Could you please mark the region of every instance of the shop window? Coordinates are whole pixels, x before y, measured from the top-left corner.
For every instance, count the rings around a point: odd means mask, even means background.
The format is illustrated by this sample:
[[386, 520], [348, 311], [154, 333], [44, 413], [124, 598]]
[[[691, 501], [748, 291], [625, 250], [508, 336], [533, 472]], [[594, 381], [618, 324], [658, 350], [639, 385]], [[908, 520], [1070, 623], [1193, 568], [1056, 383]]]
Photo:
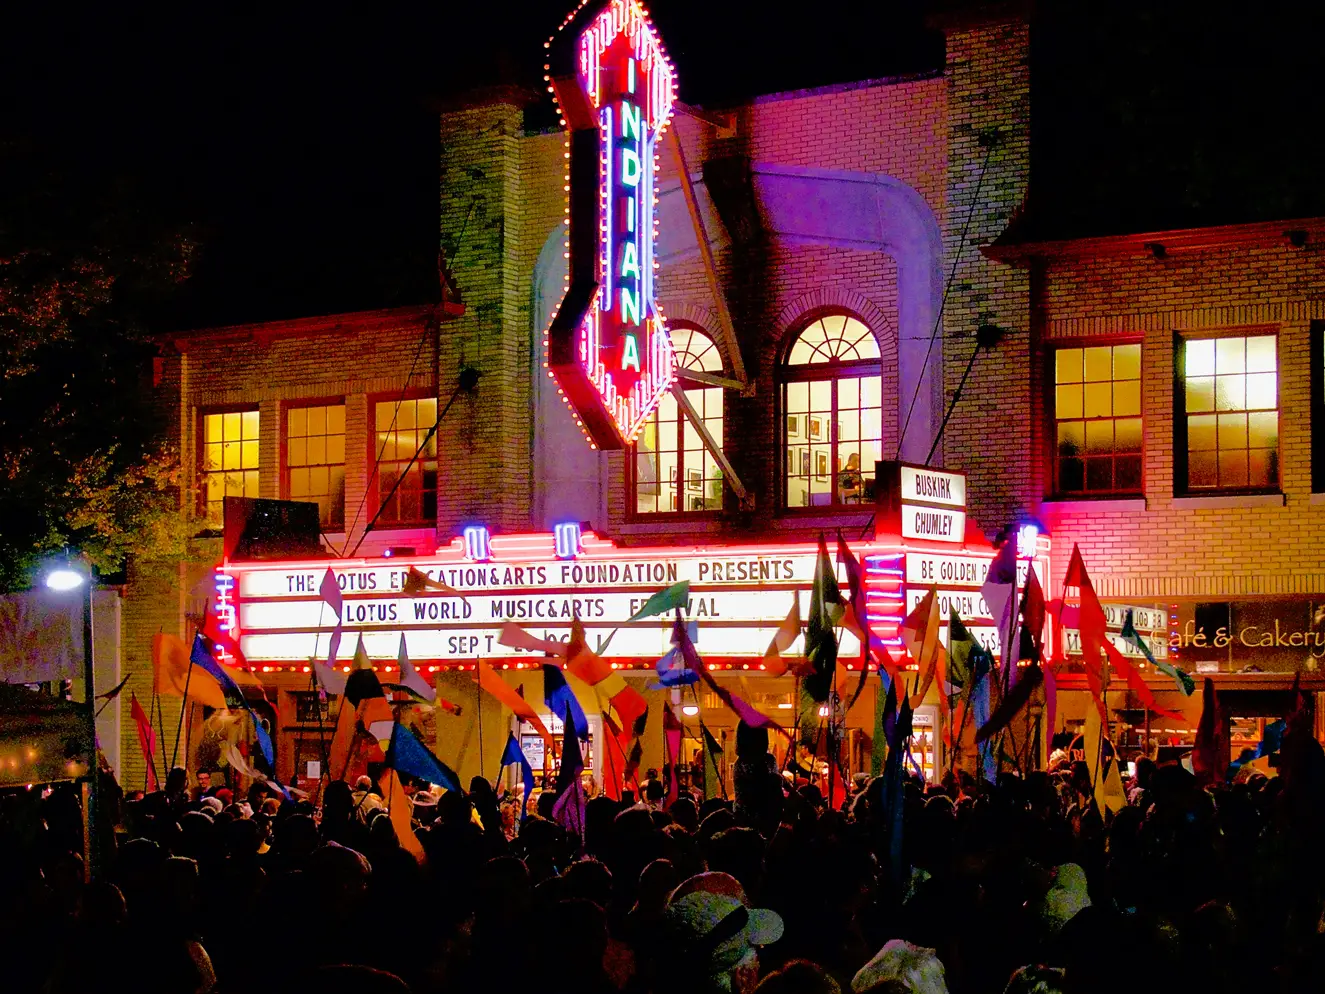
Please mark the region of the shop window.
[[879, 345], [872, 331], [857, 319], [844, 314], [828, 314], [813, 321], [795, 336], [781, 370], [785, 503], [790, 507], [857, 505], [873, 500], [875, 462], [882, 458], [882, 388]]
[[208, 526], [220, 528], [223, 523], [223, 501], [226, 496], [257, 498], [259, 494], [259, 411], [251, 410], [208, 413], [202, 415], [200, 478], [201, 511]]
[[343, 404], [320, 406], [292, 407], [287, 412], [285, 474], [286, 495], [289, 499], [316, 502], [319, 506], [321, 525], [325, 528], [342, 526], [344, 522], [345, 446], [345, 408]]
[[1310, 326], [1309, 360], [1311, 365], [1310, 381], [1311, 385], [1312, 477], [1312, 489], [1314, 493], [1325, 493], [1325, 321], [1315, 321]]
[[1054, 357], [1055, 492], [1072, 495], [1135, 494], [1142, 490], [1141, 344], [1125, 344], [1056, 349]]
[[1177, 426], [1181, 434], [1179, 450], [1186, 458], [1185, 484], [1188, 491], [1277, 489], [1279, 485], [1279, 428], [1276, 335], [1180, 339], [1178, 360], [1181, 380], [1178, 399], [1182, 409]]
[[437, 421], [437, 399], [431, 398], [383, 401], [375, 404], [376, 472], [376, 507], [382, 508], [377, 526], [428, 524], [436, 521], [438, 472], [436, 436], [428, 434]]
[[[643, 426], [633, 450], [633, 473], [636, 513], [716, 511], [723, 507], [723, 478], [717, 462], [705, 446], [700, 435], [671, 393], [664, 395], [651, 418]], [[670, 331], [678, 369], [721, 374], [723, 361], [713, 340], [699, 329], [674, 325]], [[723, 388], [697, 386], [685, 389], [685, 395], [719, 446], [723, 444]]]

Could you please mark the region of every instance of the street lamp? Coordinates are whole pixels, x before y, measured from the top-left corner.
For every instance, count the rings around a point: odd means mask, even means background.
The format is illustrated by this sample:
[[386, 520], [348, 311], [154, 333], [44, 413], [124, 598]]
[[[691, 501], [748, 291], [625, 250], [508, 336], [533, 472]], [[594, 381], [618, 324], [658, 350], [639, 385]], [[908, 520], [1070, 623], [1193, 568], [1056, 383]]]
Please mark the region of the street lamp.
[[97, 758], [95, 692], [93, 648], [93, 606], [92, 602], [93, 582], [90, 566], [75, 560], [65, 559], [51, 564], [44, 575], [44, 585], [51, 591], [66, 593], [82, 588], [82, 609], [83, 675], [85, 685], [86, 743], [88, 762], [87, 794], [85, 802], [85, 849], [87, 857], [86, 871], [89, 879], [94, 879], [99, 868], [98, 803], [98, 788], [99, 772]]

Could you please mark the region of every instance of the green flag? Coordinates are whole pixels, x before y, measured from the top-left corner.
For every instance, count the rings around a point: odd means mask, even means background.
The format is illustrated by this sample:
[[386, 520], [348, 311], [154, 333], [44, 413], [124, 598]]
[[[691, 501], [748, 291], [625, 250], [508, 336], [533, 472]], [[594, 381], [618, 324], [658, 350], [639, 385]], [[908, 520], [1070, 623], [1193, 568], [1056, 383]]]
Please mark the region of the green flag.
[[705, 725], [701, 722], [700, 726], [703, 744], [704, 800], [726, 796], [718, 759], [724, 755], [723, 748], [714, 738]]
[[631, 622], [666, 613], [675, 609], [683, 609], [687, 607], [689, 600], [689, 581], [685, 580], [670, 586], [652, 595], [639, 611], [629, 618]]
[[890, 708], [895, 709], [895, 697], [890, 698], [891, 686], [887, 672], [880, 667], [879, 671], [880, 683], [876, 693], [874, 713], [874, 725], [872, 735], [871, 762], [871, 778], [877, 778], [883, 774], [887, 752], [887, 745], [885, 733], [885, 715]]
[[1159, 671], [1173, 678], [1182, 692], [1189, 697], [1194, 691], [1194, 681], [1192, 677], [1167, 661], [1161, 662], [1156, 659], [1150, 648], [1135, 629], [1133, 621], [1133, 612], [1129, 609], [1126, 614], [1121, 634], [1126, 641], [1142, 652], [1151, 665]]
[[843, 619], [844, 605], [832, 562], [828, 553], [823, 534], [819, 538], [819, 550], [811, 594], [806, 635], [806, 654], [812, 673], [804, 679], [804, 688], [815, 701], [822, 702], [827, 700], [832, 687], [837, 658], [837, 642], [834, 629]]

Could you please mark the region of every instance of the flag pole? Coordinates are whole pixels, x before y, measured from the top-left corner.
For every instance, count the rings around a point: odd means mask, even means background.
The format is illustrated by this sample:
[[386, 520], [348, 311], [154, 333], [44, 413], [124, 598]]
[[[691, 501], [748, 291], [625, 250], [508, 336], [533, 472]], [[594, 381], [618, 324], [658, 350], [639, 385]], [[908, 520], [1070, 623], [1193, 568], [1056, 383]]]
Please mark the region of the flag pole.
[[479, 777], [483, 778], [483, 762], [484, 758], [483, 749], [483, 730], [482, 713], [481, 684], [476, 684], [476, 708], [477, 716], [479, 764]]
[[177, 764], [178, 751], [180, 738], [183, 729], [185, 706], [188, 700], [188, 695], [194, 663], [190, 651], [190, 660], [186, 676], [183, 696], [181, 700], [181, 707], [172, 754], [171, 766], [172, 770]]

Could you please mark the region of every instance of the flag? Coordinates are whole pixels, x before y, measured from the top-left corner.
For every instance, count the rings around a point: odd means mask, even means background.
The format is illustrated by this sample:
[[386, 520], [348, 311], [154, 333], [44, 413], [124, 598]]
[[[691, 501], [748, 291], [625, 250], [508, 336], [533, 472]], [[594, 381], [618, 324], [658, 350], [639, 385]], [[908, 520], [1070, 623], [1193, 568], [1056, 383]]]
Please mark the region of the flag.
[[96, 695], [97, 699], [110, 701], [117, 698], [129, 681], [131, 674], [125, 676], [118, 685], [103, 693]]
[[[1090, 772], [1094, 795], [1102, 817], [1108, 809], [1119, 813], [1127, 804], [1121, 781], [1118, 754], [1109, 740], [1100, 716], [1095, 709], [1087, 708], [1083, 738], [1083, 747]], [[1109, 745], [1110, 757], [1105, 756], [1105, 744]], [[1103, 767], [1107, 760], [1108, 768]]]
[[648, 714], [647, 710], [635, 720], [632, 728], [633, 740], [630, 751], [626, 759], [626, 764], [623, 774], [623, 783], [634, 781], [638, 790], [637, 772], [642, 758], [642, 738], [646, 731]]
[[663, 809], [669, 808], [679, 795], [678, 766], [680, 758], [683, 730], [670, 705], [664, 705], [663, 713], [664, 744], [665, 748], [664, 763], [667, 774], [667, 792]]
[[317, 660], [312, 660], [312, 668], [321, 696], [325, 700], [328, 695], [339, 695], [344, 694], [348, 676]]
[[[971, 705], [976, 730], [988, 724], [991, 714], [991, 686], [994, 679], [994, 670], [992, 665], [989, 670], [977, 679], [972, 690]], [[997, 760], [993, 744], [986, 740], [982, 742], [977, 740], [977, 754], [979, 762], [979, 773], [986, 780], [992, 783], [997, 780]]]
[[434, 590], [457, 596], [464, 596], [461, 592], [439, 580], [434, 580], [414, 566], [410, 566], [403, 581], [402, 588], [403, 593], [409, 596], [417, 596], [429, 590]]
[[545, 702], [552, 714], [564, 714], [569, 713], [572, 717], [577, 738], [584, 741], [588, 741], [589, 731], [586, 715], [567, 682], [559, 665], [553, 664], [543, 664], [543, 668]]
[[871, 749], [871, 778], [876, 778], [882, 775], [887, 752], [886, 717], [896, 711], [896, 699], [895, 682], [885, 670], [879, 669], [880, 686], [876, 693]]
[[1139, 650], [1156, 670], [1173, 678], [1182, 692], [1189, 697], [1194, 693], [1195, 685], [1193, 677], [1166, 660], [1162, 662], [1158, 661], [1147, 644], [1135, 629], [1132, 609], [1128, 609], [1125, 615], [1121, 633], [1122, 638]]
[[195, 667], [191, 667], [189, 646], [181, 639], [171, 634], [157, 633], [152, 639], [153, 693], [183, 698], [217, 709], [226, 708], [226, 703], [218, 683], [210, 674]]
[[608, 697], [624, 725], [633, 722], [638, 715], [647, 710], [647, 702], [640, 693], [628, 685], [622, 676], [605, 661], [587, 648], [584, 639], [584, 629], [578, 618], [573, 618], [571, 639], [567, 646], [567, 669], [578, 678]]
[[726, 706], [748, 725], [755, 728], [768, 727], [787, 734], [777, 723], [716, 682], [696, 650], [690, 636], [689, 627], [678, 612], [673, 628], [673, 641], [686, 665], [701, 678]]
[[1087, 573], [1078, 547], [1075, 543], [1063, 587], [1076, 587], [1079, 591], [1079, 605], [1074, 608], [1064, 605], [1060, 612], [1065, 626], [1075, 619], [1080, 635], [1084, 668], [1088, 684], [1103, 722], [1108, 722], [1105, 710], [1102, 659], [1106, 640], [1107, 620]]
[[998, 705], [986, 722], [977, 728], [976, 739], [977, 743], [984, 742], [1008, 727], [1019, 712], [1029, 704], [1034, 691], [1043, 681], [1043, 672], [1038, 663], [1033, 662], [1025, 668], [1016, 684], [1009, 690], [1004, 693]]
[[581, 775], [584, 765], [579, 745], [579, 740], [574, 731], [573, 717], [568, 711], [564, 717], [564, 730], [561, 763], [556, 783], [557, 798], [552, 811], [554, 821], [568, 831], [577, 835], [583, 842], [585, 809], [586, 802]]
[[1015, 595], [1017, 580], [1017, 544], [1015, 535], [1008, 535], [992, 562], [981, 591], [999, 633], [1003, 677], [1006, 682], [1014, 665], [1014, 643], [1013, 638], [1017, 615]]
[[565, 657], [567, 653], [567, 644], [562, 642], [540, 639], [530, 634], [516, 625], [508, 622], [502, 627], [497, 640], [499, 644], [509, 647], [518, 648], [541, 653], [548, 655]]
[[400, 846], [420, 863], [425, 863], [425, 855], [421, 844], [413, 830], [412, 821], [412, 804], [409, 797], [406, 793], [397, 771], [393, 768], [388, 768], [381, 773], [378, 783], [387, 803], [389, 818]]
[[1220, 704], [1212, 680], [1206, 676], [1203, 686], [1203, 708], [1196, 735], [1192, 759], [1193, 770], [1199, 782], [1206, 784], [1223, 781], [1231, 756], [1231, 749]]
[[[909, 750], [912, 716], [910, 697], [903, 686], [900, 694], [901, 708], [898, 715], [885, 715], [885, 728], [888, 732], [888, 755], [884, 768], [882, 791], [883, 824], [887, 838], [887, 871], [894, 889], [903, 886], [904, 775], [903, 764], [904, 756]], [[894, 697], [890, 686], [889, 698]]]
[[385, 760], [386, 766], [432, 784], [437, 784], [451, 791], [461, 791], [461, 785], [457, 774], [443, 763], [405, 726], [398, 721], [394, 724]]
[[[393, 720], [394, 716], [377, 676], [370, 666], [359, 666], [362, 646], [360, 639], [360, 647], [356, 651], [356, 664], [346, 678], [332, 741], [329, 749], [327, 776], [331, 779], [343, 779], [353, 758], [361, 724], [368, 726]], [[367, 663], [367, 657], [364, 653], [361, 658]]]
[[269, 735], [263, 727], [259, 718], [249, 705], [243, 693], [229, 672], [213, 657], [206, 644], [203, 635], [199, 634], [195, 636], [190, 658], [194, 665], [213, 677], [220, 689], [224, 700], [224, 706], [237, 710], [241, 709], [249, 714], [260, 749], [270, 769], [275, 770], [274, 749]]
[[130, 708], [132, 718], [136, 726], [138, 739], [147, 770], [147, 791], [154, 791], [158, 789], [157, 775], [155, 765], [156, 737], [149, 718], [142, 708], [135, 695], [131, 692]]
[[788, 661], [782, 658], [782, 654], [789, 650], [792, 645], [801, 634], [801, 624], [799, 608], [799, 592], [793, 591], [793, 603], [786, 617], [777, 630], [764, 655], [765, 668], [769, 676], [781, 676], [787, 671]]
[[692, 685], [699, 681], [699, 675], [687, 667], [678, 649], [674, 647], [659, 659], [655, 665], [658, 680], [656, 684], [646, 684], [647, 689], [659, 690]]
[[1161, 707], [1139, 671], [1132, 663], [1111, 641], [1106, 639], [1104, 646], [1106, 656], [1114, 668], [1123, 676], [1132, 692], [1145, 707], [1159, 715], [1181, 721], [1184, 717], [1182, 713]]
[[1033, 658], [1039, 662], [1043, 654], [1043, 637], [1046, 615], [1046, 603], [1038, 576], [1032, 564], [1028, 571], [1027, 582], [1022, 596], [1021, 613], [1022, 631], [1026, 632], [1033, 646], [1033, 655], [1020, 658]]
[[477, 664], [476, 678], [480, 688], [494, 697], [513, 712], [517, 717], [529, 723], [547, 743], [549, 751], [554, 748], [554, 739], [533, 707], [498, 675], [486, 661], [479, 660]]
[[723, 748], [712, 735], [705, 725], [701, 721], [700, 726], [703, 747], [704, 795], [705, 800], [726, 796], [719, 762], [725, 753]]
[[833, 566], [829, 557], [824, 537], [821, 532], [810, 600], [805, 639], [806, 656], [811, 671], [804, 681], [807, 692], [816, 702], [827, 701], [834, 679], [837, 660], [837, 643], [834, 628], [842, 619], [843, 605]]
[[685, 580], [668, 587], [652, 595], [638, 611], [628, 619], [629, 623], [678, 609], [687, 610], [689, 602], [689, 580]]
[[946, 710], [947, 696], [943, 688], [946, 677], [946, 653], [940, 640], [940, 619], [936, 589], [932, 588], [903, 621], [900, 627], [900, 633], [907, 650], [919, 668], [917, 692], [911, 696], [911, 709], [919, 707], [937, 675], [940, 682], [940, 698]]
[[520, 769], [524, 791], [522, 802], [521, 818], [522, 822], [527, 818], [527, 808], [534, 785], [534, 773], [513, 732], [508, 734], [508, 740], [501, 758], [501, 768], [511, 765], [518, 765]]
[[436, 687], [420, 675], [409, 659], [404, 635], [402, 632], [398, 653], [398, 663], [401, 675], [400, 684], [413, 690], [425, 700], [431, 703], [435, 701], [437, 696]]
[[343, 594], [332, 570], [329, 566], [325, 572], [319, 587], [319, 593], [324, 602], [333, 609], [339, 620], [343, 612]]

